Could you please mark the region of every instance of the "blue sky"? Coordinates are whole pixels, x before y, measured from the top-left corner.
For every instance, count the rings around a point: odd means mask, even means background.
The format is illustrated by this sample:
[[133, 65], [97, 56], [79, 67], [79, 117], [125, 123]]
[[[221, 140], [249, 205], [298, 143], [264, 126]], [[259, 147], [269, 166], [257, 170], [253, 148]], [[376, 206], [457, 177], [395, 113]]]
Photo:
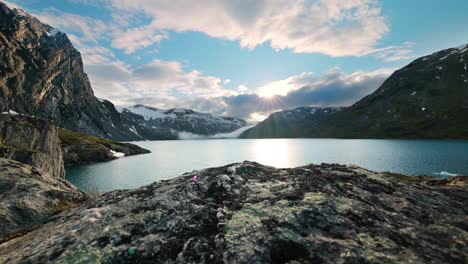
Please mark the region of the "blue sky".
[[89, 75], [96, 95], [110, 100], [119, 105], [141, 103], [163, 108], [178, 107], [189, 107], [197, 110], [245, 118], [252, 121], [260, 120], [273, 111], [301, 106], [336, 106], [349, 105], [377, 88], [394, 70], [407, 64], [415, 58], [468, 42], [468, 15], [468, 1], [454, 0], [313, 0], [249, 0], [237, 1], [209, 0], [199, 1], [177, 0], [48, 0], [9, 0], [14, 4], [37, 16], [42, 21], [67, 33], [74, 44], [82, 53], [86, 71]]

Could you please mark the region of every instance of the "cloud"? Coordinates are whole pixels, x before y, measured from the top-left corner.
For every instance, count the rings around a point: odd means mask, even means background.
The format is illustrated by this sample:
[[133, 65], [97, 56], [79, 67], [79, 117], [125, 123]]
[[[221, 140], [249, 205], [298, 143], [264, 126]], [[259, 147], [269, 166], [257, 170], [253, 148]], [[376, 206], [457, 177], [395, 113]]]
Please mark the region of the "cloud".
[[120, 61], [111, 61], [107, 63], [89, 64], [85, 65], [85, 70], [89, 75], [95, 94], [99, 97], [105, 98], [119, 104], [130, 104], [135, 103], [144, 98], [157, 98], [157, 100], [152, 100], [151, 106], [158, 102], [167, 102], [175, 100], [184, 100], [184, 98], [201, 97], [208, 99], [214, 97], [230, 96], [237, 93], [223, 88], [224, 80], [216, 77], [204, 75], [201, 71], [194, 70], [187, 72], [179, 62], [173, 61], [164, 61], [156, 59], [149, 63], [136, 67], [132, 67]]
[[160, 32], [148, 26], [143, 26], [141, 27], [132, 28], [125, 30], [115, 30], [113, 33], [113, 38], [111, 44], [113, 48], [120, 49], [124, 50], [126, 54], [131, 54], [140, 49], [149, 47], [159, 43], [163, 40], [168, 38], [168, 34], [164, 32]]
[[[151, 23], [143, 27], [135, 27], [126, 31], [130, 34], [140, 36], [128, 44], [131, 48], [122, 47], [125, 51], [131, 53], [153, 41], [160, 42], [160, 31], [169, 30], [179, 32], [190, 31], [201, 32], [211, 37], [235, 41], [239, 41], [241, 46], [251, 49], [266, 43], [275, 49], [291, 49], [297, 53], [321, 53], [333, 56], [359, 56], [371, 53], [378, 40], [382, 38], [389, 30], [387, 22], [381, 13], [380, 5], [378, 0], [321, 0], [315, 1], [293, 0], [247, 0], [243, 1], [221, 0], [205, 0], [201, 5], [198, 1], [182, 0], [167, 1], [163, 0], [109, 0], [112, 7], [113, 12], [131, 14], [139, 16], [145, 15], [151, 19]], [[123, 36], [119, 33], [115, 38], [115, 43]], [[142, 38], [145, 45], [141, 45]]]
[[103, 38], [109, 30], [109, 26], [105, 23], [98, 19], [94, 19], [75, 14], [63, 12], [55, 8], [48, 8], [37, 14], [34, 14], [37, 18], [43, 22], [66, 32], [69, 34], [74, 34], [79, 36], [82, 42], [92, 42], [95, 44], [97, 44], [99, 40]]
[[381, 49], [377, 49], [375, 52], [375, 56], [381, 59], [385, 62], [390, 62], [402, 60], [411, 59], [415, 57], [413, 54], [413, 50], [412, 49], [415, 44], [414, 42], [406, 42], [399, 46], [389, 46]]
[[[271, 82], [255, 89], [251, 90], [244, 86], [235, 93], [230, 95], [208, 97], [195, 95], [183, 97], [158, 96], [153, 94], [147, 94], [143, 96], [128, 98], [127, 104], [144, 104], [162, 108], [182, 107], [189, 108], [218, 115], [224, 115], [237, 117], [245, 119], [251, 122], [257, 122], [265, 118], [272, 112], [304, 106], [315, 106], [319, 107], [334, 106], [348, 106], [376, 90], [383, 82], [395, 69], [385, 68], [369, 72], [359, 71], [349, 74], [343, 73], [336, 69], [329, 70], [324, 74], [320, 76], [313, 76], [309, 73], [302, 73], [285, 79]], [[294, 88], [289, 90], [284, 94], [265, 97], [256, 92], [265, 87], [275, 87], [279, 83], [284, 83]], [[245, 87], [249, 93], [242, 93]]]

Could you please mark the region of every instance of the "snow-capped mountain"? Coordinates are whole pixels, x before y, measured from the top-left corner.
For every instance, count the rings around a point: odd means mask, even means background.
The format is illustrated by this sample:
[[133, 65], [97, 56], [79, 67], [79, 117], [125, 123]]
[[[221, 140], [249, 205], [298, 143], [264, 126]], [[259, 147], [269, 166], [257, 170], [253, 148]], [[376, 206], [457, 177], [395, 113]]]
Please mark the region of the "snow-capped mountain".
[[121, 109], [120, 111], [123, 117], [130, 126], [130, 130], [134, 131], [134, 133], [138, 135], [143, 139], [153, 140], [162, 139], [177, 139], [179, 133], [186, 132], [194, 134], [207, 136], [222, 133], [227, 133], [232, 132], [247, 125], [246, 121], [231, 117], [215, 116], [208, 113], [203, 113], [188, 109], [182, 108], [164, 109], [160, 109], [142, 105], [137, 105]]

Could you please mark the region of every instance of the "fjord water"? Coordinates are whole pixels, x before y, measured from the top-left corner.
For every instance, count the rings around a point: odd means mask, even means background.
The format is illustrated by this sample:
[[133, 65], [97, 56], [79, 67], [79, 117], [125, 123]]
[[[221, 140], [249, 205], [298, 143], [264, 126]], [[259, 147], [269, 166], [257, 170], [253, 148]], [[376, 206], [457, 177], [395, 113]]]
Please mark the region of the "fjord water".
[[329, 139], [254, 139], [250, 140], [230, 139], [213, 140], [146, 141], [134, 143], [144, 148], [151, 150], [151, 154], [132, 156], [109, 162], [67, 168], [66, 179], [82, 189], [87, 190], [96, 188], [100, 191], [108, 191], [117, 189], [136, 188], [159, 180], [173, 178], [186, 172], [248, 160], [277, 167], [294, 167], [313, 163], [317, 164], [326, 163], [354, 164], [375, 171], [387, 171], [412, 175], [427, 175], [438, 176], [440, 172], [468, 175], [468, 141], [418, 140], [351, 140]]

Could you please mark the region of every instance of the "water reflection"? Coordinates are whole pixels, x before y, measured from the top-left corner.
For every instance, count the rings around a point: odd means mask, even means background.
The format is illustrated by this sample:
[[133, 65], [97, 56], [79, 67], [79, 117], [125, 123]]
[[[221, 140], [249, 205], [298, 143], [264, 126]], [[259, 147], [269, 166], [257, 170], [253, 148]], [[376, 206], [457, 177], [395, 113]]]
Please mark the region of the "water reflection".
[[139, 187], [158, 180], [171, 178], [190, 171], [249, 160], [276, 167], [293, 167], [305, 165], [311, 163], [331, 163], [354, 164], [376, 171], [388, 171], [416, 175], [427, 174], [435, 176], [442, 171], [455, 174], [463, 174], [468, 175], [468, 141], [406, 140], [349, 140], [327, 139], [271, 139], [249, 140], [222, 139], [224, 140], [195, 140], [139, 142], [137, 144], [152, 151], [151, 154], [126, 157], [115, 161], [71, 168], [67, 168], [67, 179], [82, 189], [87, 190], [95, 187], [103, 191], [118, 189]]

